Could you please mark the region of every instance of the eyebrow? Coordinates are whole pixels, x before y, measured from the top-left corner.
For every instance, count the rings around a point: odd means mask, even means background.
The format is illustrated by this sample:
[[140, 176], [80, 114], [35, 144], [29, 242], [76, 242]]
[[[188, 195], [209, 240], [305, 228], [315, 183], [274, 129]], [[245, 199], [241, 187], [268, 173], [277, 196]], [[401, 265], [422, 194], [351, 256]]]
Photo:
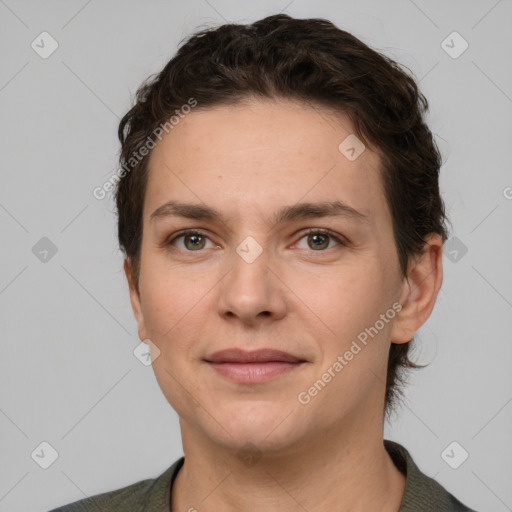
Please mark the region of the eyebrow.
[[[308, 202], [282, 207], [271, 219], [271, 225], [277, 225], [301, 219], [307, 219], [319, 217], [342, 217], [352, 219], [361, 222], [369, 222], [370, 218], [348, 205], [339, 200], [329, 202]], [[204, 204], [190, 203], [185, 203], [171, 200], [157, 208], [150, 216], [150, 221], [160, 218], [169, 217], [182, 217], [190, 219], [218, 221], [227, 224], [227, 219], [216, 209]]]

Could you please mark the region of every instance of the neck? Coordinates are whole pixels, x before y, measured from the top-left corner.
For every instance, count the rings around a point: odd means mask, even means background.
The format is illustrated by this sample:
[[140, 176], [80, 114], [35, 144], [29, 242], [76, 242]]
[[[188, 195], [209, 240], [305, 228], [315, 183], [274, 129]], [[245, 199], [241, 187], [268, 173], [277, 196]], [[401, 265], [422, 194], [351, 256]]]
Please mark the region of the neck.
[[282, 449], [262, 453], [247, 446], [242, 457], [240, 448], [230, 449], [214, 444], [200, 432], [192, 428], [180, 419], [185, 457], [185, 461], [173, 484], [171, 511], [189, 511], [211, 512], [221, 510], [228, 512], [247, 512], [257, 510], [292, 512], [303, 509], [312, 512], [330, 510], [342, 512], [366, 512], [376, 510], [383, 512], [398, 512], [405, 488], [406, 478], [394, 465], [383, 444], [383, 421], [372, 420], [360, 425], [348, 422], [343, 425], [335, 425], [323, 432], [316, 431], [309, 439], [302, 438], [294, 444]]

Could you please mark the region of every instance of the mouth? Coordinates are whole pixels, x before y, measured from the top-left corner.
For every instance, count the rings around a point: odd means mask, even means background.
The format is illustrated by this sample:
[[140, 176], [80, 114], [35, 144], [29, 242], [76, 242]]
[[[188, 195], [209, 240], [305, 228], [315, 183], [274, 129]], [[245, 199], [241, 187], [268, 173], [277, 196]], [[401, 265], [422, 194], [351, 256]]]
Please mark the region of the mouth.
[[271, 349], [265, 349], [248, 352], [238, 349], [228, 349], [223, 351], [215, 352], [204, 360], [217, 372], [223, 376], [237, 383], [249, 384], [262, 383], [281, 375], [289, 373], [304, 365], [305, 360], [288, 353]]

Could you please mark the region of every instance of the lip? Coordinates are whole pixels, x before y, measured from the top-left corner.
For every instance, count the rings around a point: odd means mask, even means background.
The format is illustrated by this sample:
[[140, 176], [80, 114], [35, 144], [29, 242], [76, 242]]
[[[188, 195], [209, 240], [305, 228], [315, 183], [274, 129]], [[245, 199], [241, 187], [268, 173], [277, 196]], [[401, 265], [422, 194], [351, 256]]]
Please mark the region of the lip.
[[265, 382], [279, 376], [290, 372], [302, 366], [306, 361], [290, 354], [282, 351], [271, 349], [262, 349], [248, 352], [238, 349], [229, 349], [220, 351], [214, 353], [205, 359], [213, 369], [222, 375], [237, 383], [250, 384]]
[[205, 360], [212, 363], [256, 363], [279, 362], [294, 363], [303, 362], [304, 360], [286, 352], [273, 349], [262, 349], [251, 351], [246, 351], [236, 348], [232, 348], [216, 352], [207, 357]]

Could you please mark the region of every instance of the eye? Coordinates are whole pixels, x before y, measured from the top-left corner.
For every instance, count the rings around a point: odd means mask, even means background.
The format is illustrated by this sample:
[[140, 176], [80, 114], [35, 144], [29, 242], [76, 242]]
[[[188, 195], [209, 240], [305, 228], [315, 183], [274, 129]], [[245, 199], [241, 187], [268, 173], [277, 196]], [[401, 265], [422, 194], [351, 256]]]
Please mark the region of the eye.
[[[166, 242], [166, 245], [177, 246], [178, 249], [190, 252], [199, 251], [205, 248], [207, 241], [211, 241], [205, 234], [199, 231], [191, 230], [186, 230], [179, 233], [171, 239]], [[180, 240], [184, 243], [180, 246], [176, 242]]]
[[347, 245], [339, 236], [328, 230], [320, 229], [313, 229], [308, 230], [306, 234], [302, 236], [300, 240], [305, 239], [308, 247], [298, 247], [301, 248], [307, 248], [311, 249], [315, 251], [322, 251], [329, 248], [332, 248], [330, 242], [335, 241], [339, 245]]
[[[347, 245], [343, 238], [329, 230], [315, 228], [311, 228], [301, 237], [297, 245], [300, 249], [311, 249], [317, 252], [322, 252], [329, 248], [333, 248], [333, 240], [336, 245]], [[175, 247], [181, 251], [190, 252], [198, 252], [206, 248], [212, 248], [216, 246], [213, 243], [203, 232], [196, 230], [184, 230], [172, 236], [169, 240], [165, 242], [165, 245]], [[308, 247], [300, 246], [300, 242], [305, 239]], [[209, 241], [211, 247], [206, 247]]]

